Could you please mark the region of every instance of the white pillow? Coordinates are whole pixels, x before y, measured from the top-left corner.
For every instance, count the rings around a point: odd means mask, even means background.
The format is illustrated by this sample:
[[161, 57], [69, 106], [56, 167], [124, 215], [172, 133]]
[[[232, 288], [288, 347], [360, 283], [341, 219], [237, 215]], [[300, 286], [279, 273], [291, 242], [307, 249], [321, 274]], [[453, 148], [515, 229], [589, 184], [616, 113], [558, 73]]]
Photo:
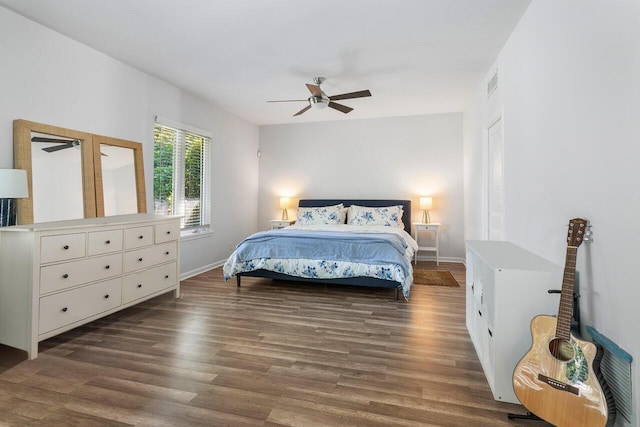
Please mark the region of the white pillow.
[[379, 225], [405, 229], [401, 220], [403, 213], [402, 205], [383, 207], [366, 207], [354, 205], [350, 205], [347, 218], [347, 224], [364, 226], [375, 225]]
[[336, 224], [341, 224], [341, 213], [343, 208], [343, 204], [339, 204], [334, 206], [316, 207], [302, 207], [298, 208], [298, 218], [295, 225], [313, 225]]

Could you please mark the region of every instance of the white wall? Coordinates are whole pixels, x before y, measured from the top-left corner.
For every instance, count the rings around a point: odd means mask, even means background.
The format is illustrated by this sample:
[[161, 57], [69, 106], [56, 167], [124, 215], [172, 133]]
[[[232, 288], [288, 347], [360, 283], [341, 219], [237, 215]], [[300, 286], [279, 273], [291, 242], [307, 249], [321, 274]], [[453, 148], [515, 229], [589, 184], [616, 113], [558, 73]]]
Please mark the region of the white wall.
[[[506, 238], [562, 266], [564, 261], [568, 220], [575, 217], [585, 217], [591, 221], [594, 241], [581, 245], [578, 254], [582, 323], [591, 325], [610, 338], [637, 359], [640, 355], [640, 335], [637, 330], [640, 319], [640, 293], [635, 266], [639, 252], [635, 233], [639, 231], [640, 207], [638, 161], [640, 154], [640, 4], [636, 1], [619, 1], [585, 0], [581, 2], [534, 0], [500, 54], [495, 66], [489, 71], [476, 96], [464, 115], [465, 219], [465, 239], [483, 238], [486, 233], [478, 219], [482, 216], [482, 155], [483, 133], [495, 111], [504, 106], [506, 206]], [[499, 71], [500, 90], [498, 107], [487, 105], [485, 93], [486, 84], [496, 66]], [[640, 372], [634, 365], [634, 413], [638, 411]]]
[[0, 7], [0, 131], [0, 168], [11, 168], [13, 164], [12, 121], [19, 118], [86, 132], [141, 142], [144, 146], [145, 169], [148, 207], [152, 211], [153, 165], [153, 132], [154, 116], [158, 115], [211, 131], [213, 135], [212, 218], [214, 233], [205, 237], [183, 242], [181, 270], [183, 274], [196, 272], [222, 261], [229, 255], [236, 242], [257, 229], [257, 195], [258, 163], [255, 155], [258, 145], [258, 127], [205, 102], [197, 97], [115, 60], [31, 21]]
[[[412, 216], [417, 222], [422, 218], [417, 199], [422, 195], [433, 195], [434, 207], [431, 213], [432, 222], [442, 222], [441, 257], [460, 260], [464, 257], [463, 230], [462, 156], [462, 113], [447, 114], [284, 125], [260, 126], [260, 151], [259, 227], [268, 228], [270, 219], [280, 218], [278, 202], [280, 196], [292, 196], [295, 207], [299, 198], [384, 198], [411, 199], [413, 208]], [[295, 217], [295, 209], [291, 209], [289, 217]]]

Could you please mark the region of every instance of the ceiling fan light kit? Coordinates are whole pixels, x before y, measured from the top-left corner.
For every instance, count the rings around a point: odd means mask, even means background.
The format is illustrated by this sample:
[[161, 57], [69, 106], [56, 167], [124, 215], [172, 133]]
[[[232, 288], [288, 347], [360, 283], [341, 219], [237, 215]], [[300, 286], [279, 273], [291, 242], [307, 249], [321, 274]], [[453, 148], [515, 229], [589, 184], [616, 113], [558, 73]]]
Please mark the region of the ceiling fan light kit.
[[327, 107], [329, 103], [329, 98], [325, 96], [311, 96], [308, 100], [312, 108], [319, 109], [323, 109]]
[[311, 94], [311, 96], [306, 100], [296, 100], [268, 101], [269, 102], [301, 102], [305, 101], [310, 104], [293, 115], [297, 116], [302, 114], [311, 108], [318, 109], [322, 109], [329, 107], [346, 114], [353, 110], [353, 108], [334, 102], [336, 100], [350, 99], [371, 96], [371, 92], [367, 90], [341, 94], [332, 96], [328, 96], [321, 90], [320, 85], [325, 81], [325, 77], [315, 77], [314, 80], [315, 85], [311, 84], [306, 84], [307, 87]]

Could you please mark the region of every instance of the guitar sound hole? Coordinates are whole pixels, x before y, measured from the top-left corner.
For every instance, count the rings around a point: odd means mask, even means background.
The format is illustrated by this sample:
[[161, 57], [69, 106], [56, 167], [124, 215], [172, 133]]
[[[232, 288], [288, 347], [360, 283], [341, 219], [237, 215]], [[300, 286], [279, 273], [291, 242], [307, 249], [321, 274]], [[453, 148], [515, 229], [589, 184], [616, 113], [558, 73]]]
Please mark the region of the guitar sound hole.
[[559, 360], [565, 362], [572, 360], [575, 356], [575, 351], [573, 347], [569, 341], [564, 339], [558, 338], [554, 338], [549, 344], [549, 349], [552, 355]]

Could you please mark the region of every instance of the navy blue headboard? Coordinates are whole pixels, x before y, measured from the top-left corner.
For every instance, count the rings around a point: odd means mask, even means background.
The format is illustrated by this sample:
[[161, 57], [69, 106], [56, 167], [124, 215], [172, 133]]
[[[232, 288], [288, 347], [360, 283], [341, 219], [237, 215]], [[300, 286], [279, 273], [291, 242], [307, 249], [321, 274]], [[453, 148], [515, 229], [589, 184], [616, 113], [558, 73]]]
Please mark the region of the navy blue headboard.
[[299, 207], [318, 207], [335, 205], [343, 202], [345, 208], [353, 204], [355, 205], [371, 207], [381, 207], [402, 205], [404, 211], [402, 220], [405, 226], [404, 230], [411, 234], [411, 200], [399, 200], [357, 199], [301, 199], [299, 202]]

